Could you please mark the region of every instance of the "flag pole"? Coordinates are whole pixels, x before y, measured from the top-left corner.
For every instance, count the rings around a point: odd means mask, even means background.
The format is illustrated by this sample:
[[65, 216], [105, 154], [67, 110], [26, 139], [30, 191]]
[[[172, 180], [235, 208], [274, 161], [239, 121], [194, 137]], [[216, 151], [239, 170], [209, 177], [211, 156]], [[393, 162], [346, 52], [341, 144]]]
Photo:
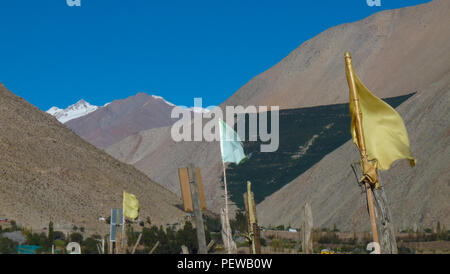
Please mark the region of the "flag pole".
[[[362, 121], [362, 113], [360, 109], [359, 103], [359, 99], [358, 95], [356, 91], [356, 87], [355, 80], [353, 72], [351, 54], [348, 52], [345, 53], [345, 58], [347, 73], [347, 79], [350, 91], [350, 100], [354, 101], [355, 120], [355, 124], [358, 147], [359, 148], [362, 161], [361, 162], [363, 169], [364, 177], [362, 181], [365, 184], [371, 224], [373, 238], [373, 242], [379, 243], [377, 228], [376, 224], [374, 207], [373, 200], [373, 185], [378, 179], [367, 175], [374, 173], [369, 173], [369, 169], [374, 167], [369, 163], [365, 143]], [[376, 176], [376, 170], [375, 173]]]
[[[227, 187], [226, 172], [225, 163], [223, 163], [224, 184], [225, 200], [225, 220], [227, 224], [228, 226], [229, 224], [229, 218], [228, 199], [228, 194]], [[228, 251], [227, 249], [228, 254], [231, 254], [231, 248], [230, 237], [227, 237], [227, 241], [228, 241], [227, 245], [228, 247]], [[232, 231], [228, 231], [231, 233], [232, 233]]]
[[118, 252], [123, 252], [124, 250], [124, 238], [125, 222], [125, 215], [124, 206], [123, 202], [125, 193], [123, 191], [122, 206], [122, 225], [121, 234], [120, 247], [120, 251]]

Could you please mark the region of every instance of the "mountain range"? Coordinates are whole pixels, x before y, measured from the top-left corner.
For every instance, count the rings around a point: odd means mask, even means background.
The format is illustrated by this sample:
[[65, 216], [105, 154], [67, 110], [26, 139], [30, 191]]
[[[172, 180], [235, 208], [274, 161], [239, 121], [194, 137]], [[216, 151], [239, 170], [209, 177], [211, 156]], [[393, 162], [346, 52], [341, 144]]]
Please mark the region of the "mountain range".
[[[360, 78], [373, 93], [379, 97], [392, 97], [417, 92], [407, 103], [420, 97], [438, 82], [445, 81], [449, 71], [450, 55], [448, 48], [450, 44], [450, 1], [435, 0], [426, 4], [394, 10], [383, 11], [357, 22], [340, 25], [327, 30], [301, 45], [279, 63], [267, 71], [255, 77], [220, 106], [223, 108], [228, 105], [278, 105], [283, 109], [291, 109], [348, 102], [348, 87], [346, 83], [344, 53], [349, 50], [352, 54], [354, 67]], [[118, 159], [134, 165], [151, 178], [179, 195], [177, 168], [193, 162], [201, 168], [208, 207], [217, 213], [223, 205], [223, 191], [221, 162], [219, 144], [214, 142], [174, 142], [170, 136], [170, 126], [136, 133], [107, 148], [106, 151]], [[344, 227], [348, 216], [339, 211], [339, 207], [321, 207], [313, 206], [317, 224], [329, 224], [334, 221]], [[284, 222], [289, 217], [283, 218], [284, 211], [276, 209], [276, 201], [267, 206], [262, 202], [258, 215], [264, 208], [264, 214], [271, 217], [261, 216], [264, 224]], [[394, 210], [394, 215], [404, 219], [398, 220], [404, 226], [412, 226], [417, 222], [426, 223], [425, 219], [419, 220], [407, 217], [408, 207], [398, 207]], [[406, 203], [405, 198], [420, 201], [420, 197], [430, 194], [422, 188], [423, 192], [415, 192], [410, 195], [398, 195], [398, 204]], [[325, 202], [333, 185], [325, 180], [322, 189], [315, 189], [315, 193]], [[447, 170], [441, 166], [424, 165], [430, 161], [425, 157], [423, 169], [429, 167], [436, 176], [445, 176]], [[290, 196], [284, 200], [287, 204], [295, 199], [302, 203], [307, 198], [292, 191]], [[311, 173], [321, 159], [317, 157], [308, 171], [299, 169], [297, 176]], [[251, 173], [268, 172], [267, 167], [254, 165]], [[328, 165], [321, 166], [321, 171], [336, 169], [337, 164], [328, 161]], [[427, 110], [426, 102], [413, 103], [417, 109]], [[359, 196], [343, 196], [355, 203], [360, 202]], [[441, 207], [430, 207], [425, 208], [424, 216]], [[259, 198], [270, 200], [271, 195], [277, 195], [278, 191]], [[438, 135], [442, 142], [446, 142], [447, 135]], [[397, 174], [403, 171], [393, 168], [390, 174]], [[448, 123], [442, 123], [443, 130], [448, 130]], [[323, 216], [335, 216], [336, 220], [327, 219]], [[422, 124], [425, 130], [433, 125]], [[412, 146], [424, 144], [412, 142]], [[448, 201], [440, 201], [448, 207]], [[268, 159], [273, 156], [267, 153]], [[312, 134], [320, 134], [320, 130]], [[279, 215], [279, 221], [274, 222]], [[294, 219], [289, 219], [294, 225]], [[348, 164], [344, 170], [348, 171]], [[446, 225], [450, 225], [445, 218]]]
[[[46, 112], [52, 115], [84, 139], [100, 149], [104, 149], [128, 136], [138, 132], [144, 130], [172, 125], [177, 120], [171, 118], [172, 109], [177, 106], [169, 102], [160, 96], [148, 94], [141, 92], [124, 99], [116, 100], [101, 107], [91, 105], [83, 100], [62, 110], [56, 107], [51, 108]], [[190, 107], [189, 110], [193, 113], [204, 113], [209, 111], [200, 107]]]
[[[280, 106], [283, 140], [279, 153], [267, 153], [250, 158], [246, 169], [228, 165], [233, 208], [237, 209], [246, 180], [251, 177], [262, 188], [255, 191], [258, 204], [258, 218], [263, 226], [283, 224], [298, 226], [302, 218], [301, 208], [306, 201], [311, 203], [315, 226], [330, 227], [336, 224], [342, 231], [368, 230], [368, 224], [363, 197], [354, 180], [350, 164], [358, 159], [356, 149], [348, 139], [345, 109], [348, 102], [348, 87], [346, 82], [344, 52], [351, 51], [355, 70], [366, 86], [377, 96], [382, 98], [406, 96], [395, 105], [404, 119], [410, 136], [412, 151], [419, 161], [417, 167], [412, 169], [399, 160], [388, 172], [381, 174], [390, 203], [396, 228], [429, 227], [437, 222], [450, 227], [448, 164], [449, 131], [448, 94], [450, 82], [450, 0], [436, 0], [422, 5], [380, 12], [360, 21], [336, 26], [303, 43], [279, 63], [252, 79], [219, 106]], [[64, 110], [51, 107], [47, 116], [2, 87], [1, 111], [5, 113], [1, 137], [5, 152], [1, 165], [5, 200], [0, 200], [0, 208], [8, 214], [33, 225], [44, 225], [49, 215], [62, 220], [65, 225], [86, 221], [86, 226], [97, 227], [92, 218], [116, 204], [123, 188], [140, 194], [149, 205], [146, 214], [161, 222], [176, 222], [183, 214], [177, 207], [180, 194], [177, 169], [193, 164], [200, 168], [208, 208], [217, 214], [224, 205], [222, 167], [219, 142], [176, 142], [171, 138], [172, 110], [175, 106], [161, 97], [140, 93], [125, 99], [114, 101], [102, 107], [92, 106], [83, 100]], [[24, 117], [23, 112], [32, 112], [34, 117]], [[245, 143], [248, 152], [253, 144]], [[21, 205], [15, 210], [14, 203]]]

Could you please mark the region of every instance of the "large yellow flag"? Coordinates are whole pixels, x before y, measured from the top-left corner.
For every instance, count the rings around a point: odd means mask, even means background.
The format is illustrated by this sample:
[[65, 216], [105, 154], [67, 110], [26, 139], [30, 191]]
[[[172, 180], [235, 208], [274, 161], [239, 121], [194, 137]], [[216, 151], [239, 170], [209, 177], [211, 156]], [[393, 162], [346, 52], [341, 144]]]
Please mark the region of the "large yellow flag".
[[[386, 170], [390, 168], [391, 164], [398, 159], [409, 159], [412, 166], [415, 165], [415, 159], [411, 156], [410, 147], [407, 131], [402, 118], [392, 107], [372, 94], [363, 84], [353, 70], [353, 66], [349, 66], [353, 74], [356, 88], [356, 93], [359, 100], [360, 110], [362, 114], [362, 125], [364, 138], [368, 159], [377, 161], [376, 167], [382, 170]], [[352, 118], [351, 131], [353, 142], [358, 146], [356, 127], [356, 122], [355, 101], [351, 97], [350, 104], [350, 113]], [[345, 73], [349, 74], [348, 67]]]
[[139, 202], [135, 196], [135, 195], [128, 193], [124, 191], [123, 194], [123, 215], [129, 218], [134, 219], [138, 217], [139, 209]]

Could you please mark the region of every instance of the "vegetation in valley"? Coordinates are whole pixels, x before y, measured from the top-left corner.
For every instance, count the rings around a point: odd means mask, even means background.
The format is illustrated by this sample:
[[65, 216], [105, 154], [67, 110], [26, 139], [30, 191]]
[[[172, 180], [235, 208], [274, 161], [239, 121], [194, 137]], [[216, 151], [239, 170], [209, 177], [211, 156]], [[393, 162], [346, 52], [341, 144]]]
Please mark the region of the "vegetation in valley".
[[[350, 139], [350, 120], [348, 104], [331, 105], [294, 109], [280, 110], [279, 117], [279, 147], [276, 152], [268, 153], [260, 152], [261, 141], [252, 142], [244, 141], [244, 149], [246, 154], [250, 155], [249, 159], [239, 165], [231, 164], [227, 170], [228, 189], [231, 195], [231, 199], [239, 208], [243, 209], [243, 201], [242, 196], [246, 191], [246, 182], [251, 180], [256, 203], [260, 202], [265, 198], [278, 190], [310, 168], [328, 154], [346, 142]], [[384, 99], [395, 108], [414, 94]], [[247, 114], [246, 119], [246, 136], [248, 136], [248, 118]], [[270, 116], [268, 112], [268, 123], [270, 132]]]

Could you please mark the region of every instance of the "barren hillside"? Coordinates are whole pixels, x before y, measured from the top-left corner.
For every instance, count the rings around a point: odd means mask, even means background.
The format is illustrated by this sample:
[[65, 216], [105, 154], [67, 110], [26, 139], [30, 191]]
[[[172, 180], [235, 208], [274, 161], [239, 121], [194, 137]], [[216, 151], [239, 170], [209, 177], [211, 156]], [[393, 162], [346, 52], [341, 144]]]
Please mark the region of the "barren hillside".
[[132, 166], [119, 162], [104, 152], [87, 143], [50, 115], [43, 112], [9, 91], [0, 83], [0, 190], [0, 217], [13, 219], [27, 227], [37, 230], [47, 226], [50, 220], [54, 221], [55, 229], [71, 229], [72, 226], [85, 227], [87, 231], [104, 231], [108, 229], [106, 224], [97, 221], [98, 216], [108, 216], [111, 208], [119, 208], [122, 204], [122, 190], [136, 194], [142, 205], [141, 216], [144, 220], [148, 215], [154, 223], [163, 224], [175, 222], [183, 218], [184, 214], [175, 205], [182, 203], [178, 197], [151, 180]]
[[282, 108], [295, 108], [308, 106], [344, 103], [348, 101], [347, 87], [342, 56], [347, 50], [352, 53], [355, 69], [364, 83], [380, 97], [391, 97], [407, 94], [416, 90], [421, 90], [439, 79], [449, 70], [450, 58], [450, 0], [435, 0], [430, 3], [393, 10], [382, 11], [358, 22], [340, 25], [329, 29], [304, 43], [271, 69], [257, 76], [241, 88], [223, 104], [228, 105], [278, 105]]
[[[450, 73], [445, 77], [421, 91], [397, 108], [404, 119], [409, 134], [412, 153], [418, 160], [416, 167], [411, 168], [407, 160], [394, 163], [391, 169], [381, 174], [382, 179], [392, 212], [395, 229], [434, 228], [439, 220], [445, 227], [450, 227], [450, 170], [449, 166], [450, 158]], [[302, 206], [307, 200], [311, 204], [314, 221], [314, 225], [331, 228], [335, 223], [339, 229], [349, 231], [358, 231], [369, 230], [369, 219], [366, 208], [365, 198], [357, 184], [350, 164], [359, 160], [359, 153], [352, 141], [348, 142], [323, 158], [320, 162], [258, 205], [258, 216], [262, 225], [270, 225], [289, 224], [298, 227], [302, 219]]]

